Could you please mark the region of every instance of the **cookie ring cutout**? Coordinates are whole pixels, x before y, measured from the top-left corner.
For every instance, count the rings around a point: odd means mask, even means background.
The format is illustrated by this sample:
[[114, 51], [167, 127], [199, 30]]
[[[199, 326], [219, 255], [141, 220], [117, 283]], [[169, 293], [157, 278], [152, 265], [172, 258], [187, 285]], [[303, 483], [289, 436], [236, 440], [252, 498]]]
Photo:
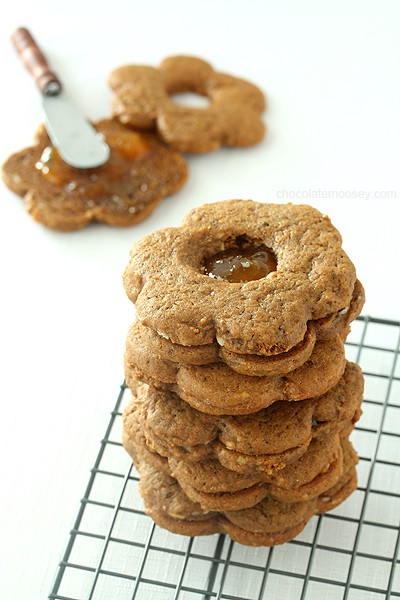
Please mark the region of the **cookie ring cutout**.
[[[218, 344], [232, 352], [269, 356], [286, 352], [303, 340], [309, 323], [348, 309], [357, 280], [354, 266], [341, 247], [341, 237], [328, 218], [312, 207], [305, 205], [255, 203], [251, 200], [228, 200], [212, 204], [206, 204], [191, 211], [179, 228], [168, 228], [157, 231], [145, 237], [133, 246], [130, 259], [124, 274], [124, 283], [127, 295], [136, 305], [136, 314], [139, 321], [173, 343], [189, 346], [210, 344], [217, 340]], [[234, 247], [241, 239], [271, 249], [276, 258], [276, 270], [259, 279], [242, 283], [234, 283], [209, 277], [204, 271], [204, 260], [227, 247]]]
[[[213, 67], [205, 61], [191, 56], [174, 56], [164, 59], [158, 68], [130, 65], [121, 67], [111, 72], [108, 81], [115, 94], [112, 103], [112, 113], [123, 123], [139, 128], [156, 129], [161, 138], [171, 146], [183, 152], [200, 153], [213, 151], [223, 145], [244, 147], [259, 143], [264, 136], [266, 129], [260, 117], [266, 107], [265, 96], [256, 86], [242, 79], [214, 71]], [[184, 106], [174, 102], [173, 95], [184, 92], [191, 92], [208, 98], [210, 104], [204, 108]]]

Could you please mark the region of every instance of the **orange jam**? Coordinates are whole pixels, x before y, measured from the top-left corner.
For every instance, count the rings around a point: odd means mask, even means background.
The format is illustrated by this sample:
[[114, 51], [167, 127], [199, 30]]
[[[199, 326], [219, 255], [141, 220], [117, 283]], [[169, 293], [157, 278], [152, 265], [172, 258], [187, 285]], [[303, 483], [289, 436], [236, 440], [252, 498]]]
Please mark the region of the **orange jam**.
[[221, 251], [204, 260], [204, 270], [205, 274], [213, 278], [230, 282], [238, 283], [242, 283], [260, 279], [264, 277], [277, 268], [277, 262], [271, 250], [261, 246], [252, 246], [245, 248], [232, 248]]
[[63, 161], [57, 150], [53, 147], [46, 147], [40, 159], [35, 166], [49, 182], [68, 191], [77, 191], [92, 199], [96, 199], [108, 194], [110, 190], [110, 183], [116, 182], [123, 176], [132, 171], [133, 167], [132, 161], [150, 151], [150, 145], [146, 139], [134, 131], [108, 132], [106, 138], [111, 150], [110, 159], [103, 165], [95, 168], [81, 169], [74, 168]]

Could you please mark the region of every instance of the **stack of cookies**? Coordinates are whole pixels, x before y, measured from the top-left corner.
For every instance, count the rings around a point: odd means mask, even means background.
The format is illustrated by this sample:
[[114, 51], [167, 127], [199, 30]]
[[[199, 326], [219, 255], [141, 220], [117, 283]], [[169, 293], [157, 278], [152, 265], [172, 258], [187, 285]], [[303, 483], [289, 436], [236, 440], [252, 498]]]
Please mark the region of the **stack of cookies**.
[[124, 278], [126, 292], [136, 306], [136, 319], [128, 334], [125, 359], [126, 381], [132, 392], [132, 400], [124, 412], [124, 444], [141, 475], [140, 490], [147, 512], [157, 524], [171, 531], [192, 536], [224, 532], [242, 544], [272, 546], [290, 540], [302, 530], [311, 516], [335, 508], [355, 489], [357, 456], [348, 438], [361, 413], [363, 382], [360, 367], [345, 360], [344, 343], [351, 321], [360, 313], [365, 297], [353, 265], [341, 247], [341, 237], [328, 218], [309, 206], [268, 204], [232, 199], [191, 210], [181, 227], [160, 230], [145, 237], [133, 247]]

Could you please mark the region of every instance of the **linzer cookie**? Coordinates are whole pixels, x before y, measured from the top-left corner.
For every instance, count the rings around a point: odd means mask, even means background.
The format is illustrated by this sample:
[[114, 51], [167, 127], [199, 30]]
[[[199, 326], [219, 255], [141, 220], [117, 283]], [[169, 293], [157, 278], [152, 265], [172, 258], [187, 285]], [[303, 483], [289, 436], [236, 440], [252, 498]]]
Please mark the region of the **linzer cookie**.
[[267, 496], [283, 501], [296, 502], [312, 499], [329, 489], [337, 483], [343, 472], [343, 462], [342, 445], [348, 443], [347, 437], [340, 441], [339, 435], [315, 439], [305, 454], [298, 460], [280, 471], [270, 474], [260, 472], [243, 475], [225, 468], [216, 460], [208, 460], [193, 463], [189, 460], [166, 459], [149, 449], [141, 429], [140, 419], [136, 419], [131, 425], [131, 436], [124, 436], [124, 444], [135, 463], [143, 460], [175, 478], [190, 499], [199, 503], [204, 510], [237, 510], [253, 506]]
[[[305, 341], [309, 327], [330, 326], [332, 321], [350, 313], [353, 319], [362, 308], [363, 291], [357, 280], [354, 266], [341, 247], [341, 237], [328, 218], [310, 206], [255, 203], [250, 200], [230, 200], [200, 207], [191, 211], [179, 228], [167, 228], [150, 234], [134, 245], [124, 278], [127, 295], [136, 304], [137, 318], [143, 324], [175, 344], [186, 346], [217, 344], [230, 352], [263, 356], [275, 356], [289, 351]], [[219, 273], [206, 272], [211, 258], [228, 249], [239, 255], [250, 248], [254, 253], [254, 262], [244, 257], [241, 262], [241, 282], [230, 282]], [[260, 250], [269, 252], [276, 268], [267, 273], [255, 258]], [[248, 270], [256, 262], [257, 276], [254, 269]], [[357, 305], [356, 312], [350, 308], [352, 303]], [[227, 273], [234, 268], [226, 264]]]
[[311, 500], [295, 502], [281, 502], [270, 497], [265, 498], [254, 506], [246, 509], [219, 511], [204, 510], [199, 503], [189, 499], [180, 486], [177, 480], [143, 460], [137, 460], [137, 466], [141, 476], [139, 488], [144, 501], [146, 511], [158, 525], [175, 533], [192, 536], [197, 535], [206, 535], [220, 532], [229, 534], [232, 539], [243, 544], [255, 546], [270, 546], [283, 543], [298, 535], [312, 516], [332, 509], [346, 499], [356, 487], [357, 481], [355, 467], [357, 457], [349, 443], [344, 454], [343, 473], [335, 485], [319, 496]]
[[[189, 56], [172, 56], [163, 60], [159, 68], [131, 65], [118, 68], [109, 75], [109, 83], [114, 92], [112, 104], [112, 112], [121, 122], [137, 128], [157, 130], [160, 137], [171, 146], [183, 152], [199, 153], [213, 151], [223, 145], [232, 146], [248, 146], [260, 142], [264, 136], [265, 128], [261, 116], [265, 108], [265, 99], [263, 93], [254, 85], [242, 79], [216, 72], [210, 64], [198, 58]], [[182, 92], [191, 92], [208, 98], [209, 105], [204, 108], [184, 106], [174, 102], [173, 96]]]
[[274, 545], [294, 538], [312, 516], [334, 508], [355, 489], [357, 456], [348, 438], [361, 414], [363, 380], [360, 367], [345, 360], [344, 343], [352, 320], [360, 313], [364, 300], [364, 291], [351, 262], [342, 249], [340, 235], [327, 218], [309, 206], [258, 204], [252, 201], [233, 200], [204, 206], [190, 212], [180, 228], [159, 230], [134, 245], [124, 277], [126, 293], [136, 305], [136, 320], [128, 332], [125, 356], [125, 375], [133, 397], [123, 414], [123, 444], [141, 474], [140, 489], [147, 511], [158, 524], [175, 532], [190, 535], [224, 532], [243, 544]]
[[149, 447], [161, 455], [180, 461], [200, 462], [216, 458], [226, 468], [244, 474], [264, 473], [268, 475], [300, 458], [307, 450], [312, 439], [342, 433], [349, 435], [361, 414], [360, 407], [363, 390], [363, 379], [360, 368], [353, 363], [347, 363], [345, 372], [339, 383], [322, 396], [296, 402], [278, 402], [263, 410], [246, 416], [233, 416], [227, 415], [216, 417], [198, 411], [185, 402], [176, 393], [158, 390], [140, 383], [132, 401], [124, 410], [124, 443], [128, 444], [135, 430], [137, 421]]
[[129, 335], [134, 338], [136, 344], [150, 354], [162, 360], [188, 365], [202, 365], [217, 362], [223, 362], [232, 369], [244, 375], [267, 376], [286, 374], [300, 366], [311, 356], [316, 340], [328, 339], [337, 335], [345, 338], [348, 333], [348, 326], [359, 313], [364, 301], [364, 293], [360, 282], [356, 281], [351, 302], [348, 310], [341, 311], [335, 315], [308, 324], [307, 330], [303, 341], [287, 352], [276, 355], [265, 356], [254, 354], [241, 354], [227, 350], [224, 346], [220, 346], [216, 340], [210, 344], [191, 346], [185, 346], [173, 343], [163, 335], [159, 334], [139, 321], [134, 322]]
[[173, 390], [184, 400], [200, 411], [215, 415], [228, 414], [250, 414], [281, 400], [296, 401], [323, 394], [338, 382], [345, 369], [345, 360], [343, 344], [339, 336], [317, 343], [310, 358], [300, 367], [286, 375], [266, 377], [247, 376], [239, 374], [222, 363], [215, 363], [208, 365], [185, 365], [157, 359], [128, 336], [125, 364], [125, 372], [128, 383], [135, 378], [155, 386]]
[[43, 126], [37, 133], [35, 145], [12, 155], [4, 164], [2, 174], [6, 185], [24, 199], [26, 209], [35, 220], [50, 228], [62, 231], [81, 229], [93, 221], [121, 227], [134, 225], [149, 216], [163, 198], [177, 192], [186, 181], [188, 172], [186, 161], [181, 154], [168, 148], [153, 135], [143, 132], [136, 132], [112, 120], [103, 120], [95, 124], [96, 129], [106, 138], [111, 150], [110, 160], [104, 166], [88, 169], [75, 169], [62, 161], [57, 151], [53, 148]]

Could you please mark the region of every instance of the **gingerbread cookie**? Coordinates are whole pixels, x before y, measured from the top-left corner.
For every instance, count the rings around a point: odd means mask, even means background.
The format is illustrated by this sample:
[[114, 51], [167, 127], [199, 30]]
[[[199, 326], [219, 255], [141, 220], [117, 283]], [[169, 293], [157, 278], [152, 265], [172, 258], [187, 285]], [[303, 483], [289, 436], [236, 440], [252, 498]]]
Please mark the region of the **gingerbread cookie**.
[[283, 543], [295, 537], [304, 527], [312, 515], [325, 512], [332, 509], [343, 501], [356, 488], [357, 482], [355, 467], [357, 457], [351, 447], [346, 452], [343, 475], [336, 484], [322, 495], [312, 500], [294, 503], [280, 502], [268, 497], [252, 507], [234, 511], [212, 512], [203, 510], [199, 504], [190, 500], [183, 491], [175, 479], [143, 461], [138, 464], [141, 477], [139, 489], [143, 499], [146, 511], [157, 524], [175, 533], [192, 536], [219, 533], [227, 533], [233, 539], [243, 544], [257, 546], [271, 546]]
[[241, 375], [220, 362], [207, 365], [185, 365], [159, 360], [135, 343], [134, 339], [128, 337], [125, 360], [125, 370], [128, 386], [133, 377], [152, 385], [175, 391], [181, 398], [200, 411], [216, 415], [229, 414], [233, 415], [253, 413], [278, 401], [297, 401], [323, 394], [338, 382], [344, 371], [346, 363], [343, 344], [339, 336], [325, 341], [317, 342], [310, 358], [300, 367], [283, 376], [261, 377]]
[[137, 421], [150, 449], [163, 456], [180, 461], [202, 462], [217, 459], [225, 468], [244, 474], [259, 476], [260, 473], [270, 475], [301, 457], [306, 451], [312, 439], [335, 434], [339, 432], [349, 434], [361, 414], [360, 407], [363, 390], [363, 381], [361, 369], [353, 363], [347, 363], [345, 372], [338, 384], [321, 397], [295, 402], [278, 402], [256, 413], [245, 416], [221, 416], [217, 418], [198, 411], [179, 398], [175, 393], [157, 390], [139, 383], [137, 394], [126, 408], [123, 415], [124, 429], [124, 445], [131, 455], [130, 441], [135, 435]]
[[[228, 352], [266, 356], [273, 356], [285, 353], [305, 342], [309, 324], [325, 326], [348, 313], [353, 302], [358, 308], [351, 312], [353, 318], [363, 304], [363, 289], [357, 282], [354, 266], [341, 248], [341, 237], [328, 218], [309, 206], [269, 204], [240, 200], [231, 200], [202, 206], [191, 211], [180, 228], [169, 228], [152, 233], [133, 246], [124, 277], [126, 293], [136, 305], [137, 320], [174, 344], [186, 346], [201, 346], [217, 343]], [[241, 281], [229, 281], [231, 274]]]
[[100, 120], [94, 127], [105, 136], [111, 150], [110, 158], [104, 166], [88, 169], [76, 169], [63, 162], [51, 144], [44, 127], [39, 128], [35, 145], [12, 155], [3, 166], [2, 176], [7, 186], [13, 191], [24, 198], [26, 209], [35, 220], [50, 228], [62, 231], [81, 229], [93, 221], [121, 227], [130, 226], [143, 220], [151, 213], [163, 198], [178, 191], [186, 181], [188, 173], [186, 161], [181, 154], [166, 147], [151, 134], [134, 131], [113, 120]]
[[[265, 98], [261, 91], [255, 86], [247, 81], [224, 74], [215, 72], [211, 65], [201, 59], [189, 56], [172, 56], [163, 60], [159, 68], [144, 66], [124, 66], [113, 71], [109, 77], [109, 83], [115, 93], [112, 104], [112, 112], [121, 122], [137, 128], [156, 129], [160, 137], [171, 146], [183, 152], [199, 153], [213, 151], [223, 145], [232, 146], [248, 146], [258, 143], [264, 137], [265, 127], [261, 119], [261, 115], [265, 108]], [[183, 92], [191, 92], [208, 98], [209, 106], [205, 108], [198, 108], [180, 105], [174, 102], [173, 95]]]

